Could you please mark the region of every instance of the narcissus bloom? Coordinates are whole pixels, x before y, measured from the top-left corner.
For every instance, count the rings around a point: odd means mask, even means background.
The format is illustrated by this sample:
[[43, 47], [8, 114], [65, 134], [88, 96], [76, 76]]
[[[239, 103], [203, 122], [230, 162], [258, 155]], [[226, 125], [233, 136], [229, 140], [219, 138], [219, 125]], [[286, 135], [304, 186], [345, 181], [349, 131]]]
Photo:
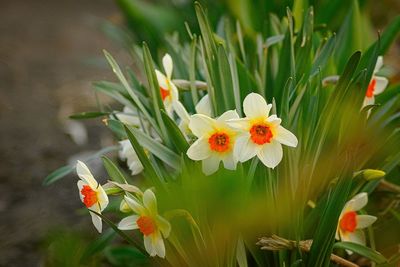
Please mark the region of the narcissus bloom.
[[[174, 109], [180, 119], [179, 126], [180, 130], [184, 133], [186, 137], [190, 135], [191, 131], [189, 127], [190, 117], [189, 113], [187, 111], [181, 102], [177, 101], [174, 104]], [[208, 94], [206, 94], [197, 104], [195, 108], [197, 113], [205, 115], [211, 117], [212, 113], [211, 104], [209, 100]]]
[[130, 170], [132, 175], [136, 175], [143, 171], [144, 168], [139, 159], [133, 147], [128, 139], [119, 142], [121, 146], [121, 150], [119, 152], [119, 157], [123, 160], [127, 159], [127, 164]]
[[156, 197], [151, 190], [147, 189], [143, 195], [143, 204], [138, 201], [138, 200], [131, 197], [125, 196], [125, 200], [129, 207], [135, 214], [122, 219], [118, 226], [119, 230], [131, 230], [138, 229], [144, 236], [144, 243], [146, 251], [152, 256], [158, 256], [164, 259], [165, 255], [165, 247], [163, 238], [168, 238], [172, 227], [168, 221], [158, 214], [157, 203]]
[[[90, 171], [84, 163], [78, 160], [76, 168], [77, 172], [80, 179], [77, 183], [79, 191], [80, 199], [88, 209], [96, 212], [101, 213], [107, 206], [109, 202], [108, 197], [101, 185], [96, 181]], [[101, 217], [94, 213], [90, 212], [92, 218], [92, 222], [100, 234], [102, 230], [102, 222]]]
[[237, 131], [230, 127], [226, 122], [227, 120], [234, 119], [238, 119], [239, 117], [236, 111], [232, 110], [223, 113], [219, 118], [214, 119], [202, 114], [196, 114], [191, 116], [189, 124], [189, 127], [192, 133], [198, 138], [190, 147], [187, 152], [188, 157], [197, 161], [202, 160], [202, 169], [205, 174], [209, 175], [217, 171], [219, 167], [220, 161], [222, 161], [226, 169], [235, 170], [236, 168], [237, 161], [233, 153], [237, 134]]
[[340, 215], [336, 233], [336, 239], [341, 239], [342, 241], [346, 241], [360, 244], [365, 245], [366, 242], [364, 233], [361, 229], [365, 228], [369, 226], [375, 222], [377, 218], [375, 216], [367, 215], [358, 215], [357, 211], [361, 210], [368, 202], [368, 197], [367, 193], [363, 192], [358, 194], [346, 203]]
[[243, 107], [246, 118], [228, 120], [226, 123], [242, 131], [241, 135], [237, 138], [237, 142], [235, 148], [235, 154], [239, 161], [244, 162], [257, 155], [264, 165], [270, 168], [273, 168], [277, 166], [283, 157], [282, 144], [293, 147], [296, 147], [298, 143], [296, 136], [280, 125], [282, 120], [275, 115], [269, 115], [272, 105], [267, 103], [261, 95], [255, 93], [251, 93], [244, 98]]
[[383, 64], [383, 57], [379, 56], [376, 63], [372, 78], [368, 86], [366, 94], [364, 101], [363, 106], [371, 105], [375, 103], [375, 98], [374, 96], [379, 94], [383, 92], [386, 88], [388, 84], [388, 79], [384, 77], [374, 75], [382, 68]]
[[162, 60], [164, 69], [166, 74], [166, 77], [164, 74], [157, 70], [155, 70], [159, 86], [160, 86], [160, 92], [162, 100], [163, 101], [166, 112], [171, 116], [172, 116], [173, 107], [173, 103], [178, 100], [179, 95], [178, 94], [178, 90], [175, 85], [172, 81], [171, 79], [173, 70], [173, 62], [171, 56], [167, 53], [163, 58]]

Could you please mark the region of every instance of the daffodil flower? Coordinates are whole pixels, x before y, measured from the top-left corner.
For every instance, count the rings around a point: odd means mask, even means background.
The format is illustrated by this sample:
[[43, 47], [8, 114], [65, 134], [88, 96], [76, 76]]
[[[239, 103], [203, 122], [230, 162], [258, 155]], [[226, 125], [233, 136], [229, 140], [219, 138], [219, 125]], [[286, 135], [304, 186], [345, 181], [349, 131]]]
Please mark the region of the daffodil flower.
[[159, 86], [160, 86], [160, 91], [161, 97], [166, 111], [171, 117], [172, 115], [174, 101], [178, 101], [179, 94], [178, 96], [178, 90], [175, 85], [172, 81], [171, 79], [173, 68], [173, 62], [171, 57], [168, 53], [163, 57], [162, 61], [166, 76], [158, 70], [155, 70]]
[[336, 233], [336, 239], [356, 243], [363, 245], [366, 244], [364, 232], [360, 230], [369, 226], [375, 222], [377, 218], [375, 216], [367, 215], [358, 215], [357, 211], [361, 210], [368, 202], [368, 197], [367, 193], [363, 192], [358, 194], [346, 203], [340, 215]]
[[237, 119], [232, 119], [226, 122], [231, 126], [241, 130], [242, 134], [237, 139], [234, 153], [240, 162], [244, 162], [256, 156], [262, 161], [264, 165], [270, 168], [273, 168], [277, 166], [283, 157], [282, 144], [292, 147], [297, 147], [298, 141], [295, 135], [280, 125], [282, 120], [275, 115], [269, 115], [272, 105], [267, 103], [261, 95], [255, 93], [251, 93], [244, 98], [243, 109], [246, 116], [245, 118]]
[[141, 123], [138, 115], [137, 112], [126, 106], [123, 108], [123, 112], [115, 114], [117, 115], [115, 116], [119, 119], [118, 120], [127, 125], [129, 125], [139, 127], [141, 126]]
[[[101, 185], [96, 181], [87, 166], [82, 162], [78, 160], [76, 168], [77, 172], [80, 179], [77, 184], [79, 191], [80, 199], [88, 209], [96, 212], [101, 213], [107, 206], [109, 202], [108, 197]], [[94, 213], [90, 212], [93, 224], [100, 234], [102, 231], [102, 222], [101, 217]]]
[[188, 157], [197, 161], [202, 160], [202, 169], [205, 174], [209, 175], [217, 171], [219, 167], [220, 161], [223, 161], [224, 167], [230, 170], [236, 170], [237, 161], [233, 153], [237, 134], [237, 131], [230, 127], [226, 122], [227, 120], [234, 119], [238, 119], [239, 117], [236, 111], [232, 110], [223, 113], [219, 118], [214, 119], [202, 114], [196, 114], [191, 116], [189, 124], [189, 127], [192, 133], [198, 138], [190, 147], [187, 152]]
[[135, 214], [122, 219], [118, 226], [119, 230], [131, 230], [138, 229], [144, 236], [144, 243], [146, 251], [148, 252], [150, 256], [154, 256], [158, 255], [161, 259], [165, 257], [165, 247], [163, 238], [168, 238], [172, 227], [168, 221], [158, 214], [157, 201], [153, 192], [148, 188], [143, 195], [143, 204], [132, 197], [125, 196], [125, 200], [129, 207]]
[[121, 146], [121, 150], [119, 152], [119, 157], [123, 160], [127, 159], [127, 163], [128, 167], [131, 171], [131, 175], [136, 175], [143, 171], [144, 168], [133, 147], [128, 138], [119, 142]]
[[[191, 131], [189, 127], [190, 117], [189, 113], [187, 111], [183, 105], [180, 101], [176, 101], [174, 104], [174, 109], [177, 114], [180, 118], [179, 127], [182, 132], [187, 138], [191, 133]], [[211, 104], [209, 100], [208, 94], [206, 94], [197, 104], [195, 108], [197, 113], [212, 117], [212, 113]]]
[[382, 67], [383, 65], [383, 57], [379, 56], [376, 63], [373, 74], [372, 78], [368, 86], [366, 94], [363, 105], [363, 107], [374, 104], [375, 102], [375, 95], [377, 95], [383, 92], [386, 88], [388, 84], [388, 80], [387, 78], [375, 75]]

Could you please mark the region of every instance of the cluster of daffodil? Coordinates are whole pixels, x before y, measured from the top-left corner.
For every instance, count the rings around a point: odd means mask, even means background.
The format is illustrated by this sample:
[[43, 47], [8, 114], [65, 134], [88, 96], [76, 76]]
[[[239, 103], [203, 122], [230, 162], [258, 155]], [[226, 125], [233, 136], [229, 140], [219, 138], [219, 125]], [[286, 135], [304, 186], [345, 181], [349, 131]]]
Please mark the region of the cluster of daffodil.
[[[197, 113], [193, 115], [189, 115], [184, 106], [179, 100], [178, 90], [171, 78], [173, 69], [172, 58], [167, 53], [162, 60], [166, 75], [156, 70], [161, 96], [168, 115], [174, 118], [174, 112], [179, 116], [179, 127], [184, 135], [191, 141], [195, 137], [186, 153], [189, 158], [195, 161], [202, 161], [202, 169], [205, 175], [210, 175], [218, 170], [221, 162], [226, 169], [235, 170], [238, 162], [244, 162], [256, 156], [267, 168], [275, 168], [280, 162], [283, 156], [282, 145], [296, 147], [298, 143], [296, 136], [281, 125], [281, 119], [275, 114], [270, 114], [272, 107], [261, 95], [254, 93], [247, 95], [243, 102], [243, 112], [245, 116], [241, 119], [236, 110], [228, 110], [218, 117], [214, 117], [208, 95], [204, 95], [195, 108]], [[171, 225], [167, 220], [158, 214], [157, 201], [153, 191], [148, 189], [143, 192], [137, 187], [130, 185], [136, 194], [126, 193], [119, 208], [122, 212], [131, 214], [120, 221], [117, 227], [121, 230], [132, 230], [137, 229], [144, 235], [144, 246], [150, 256], [166, 257], [164, 239], [169, 237], [171, 230]], [[365, 244], [365, 238], [361, 229], [369, 226], [375, 221], [377, 217], [366, 215], [359, 215], [355, 213], [367, 204], [367, 193], [360, 193], [347, 202], [340, 216], [337, 227], [336, 239]], [[76, 169], [79, 177], [78, 186], [81, 200], [90, 211], [93, 223], [98, 231], [102, 231], [102, 221], [100, 215], [109, 203], [108, 197], [105, 190], [94, 178], [90, 171], [84, 163], [78, 161]], [[129, 140], [121, 140], [120, 158], [126, 160], [132, 175], [137, 175], [144, 169]], [[136, 112], [126, 107], [117, 117], [122, 123], [135, 126], [141, 129], [145, 128], [151, 128], [149, 124], [139, 119]], [[368, 89], [367, 98], [382, 91], [388, 82], [381, 77], [374, 76]], [[153, 131], [148, 131], [155, 140], [161, 141], [157, 134]], [[379, 58], [374, 74], [381, 66], [383, 59]], [[126, 185], [120, 185], [123, 191]]]

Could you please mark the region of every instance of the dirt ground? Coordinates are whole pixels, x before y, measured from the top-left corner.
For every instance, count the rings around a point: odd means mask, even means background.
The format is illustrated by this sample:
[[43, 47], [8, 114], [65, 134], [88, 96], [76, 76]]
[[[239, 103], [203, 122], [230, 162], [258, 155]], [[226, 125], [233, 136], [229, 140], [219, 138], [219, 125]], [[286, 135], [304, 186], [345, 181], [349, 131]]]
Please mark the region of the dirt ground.
[[0, 266], [42, 266], [44, 248], [42, 242], [50, 229], [69, 228], [95, 230], [90, 227], [90, 219], [77, 214], [76, 210], [81, 207], [76, 187], [76, 175], [71, 175], [55, 185], [45, 187], [41, 185], [43, 178], [53, 170], [67, 163], [67, 159], [78, 152], [96, 150], [110, 138], [99, 121], [91, 122], [85, 124], [89, 132], [90, 140], [88, 144], [79, 147], [65, 132], [65, 117], [71, 113], [96, 109], [90, 82], [95, 80], [110, 79], [113, 75], [103, 60], [102, 49], [105, 48], [115, 55], [121, 53], [99, 29], [99, 24], [118, 13], [113, 1], [105, 0], [70, 0], [66, 1], [36, 0], [15, 0], [0, 2], [0, 242]]

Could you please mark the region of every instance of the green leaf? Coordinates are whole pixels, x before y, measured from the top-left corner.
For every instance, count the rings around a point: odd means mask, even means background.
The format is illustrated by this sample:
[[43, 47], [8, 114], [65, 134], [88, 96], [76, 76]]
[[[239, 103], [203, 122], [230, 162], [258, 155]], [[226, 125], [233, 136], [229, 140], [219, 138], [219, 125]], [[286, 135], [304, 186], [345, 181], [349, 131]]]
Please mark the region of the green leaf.
[[170, 118], [166, 113], [165, 111], [162, 111], [161, 114], [166, 126], [167, 131], [168, 129], [168, 134], [171, 138], [172, 142], [175, 146], [177, 149], [179, 153], [181, 153], [185, 154], [189, 147], [189, 145], [185, 137], [182, 133], [178, 126], [176, 125], [175, 121]]
[[72, 119], [78, 120], [85, 119], [98, 118], [96, 117], [106, 116], [110, 114], [106, 112], [81, 112], [83, 113], [73, 114], [75, 115], [70, 115], [69, 118]]
[[155, 156], [160, 159], [171, 167], [177, 170], [181, 169], [180, 168], [180, 157], [175, 153], [168, 148], [163, 145], [159, 142], [148, 136], [139, 130], [133, 127], [128, 126], [127, 129], [129, 130], [128, 135], [129, 137], [129, 133], [133, 135], [143, 147], [147, 149]]
[[336, 249], [341, 248], [339, 249], [344, 249], [352, 251], [375, 262], [375, 263], [382, 264], [387, 262], [387, 260], [383, 255], [376, 251], [363, 245], [357, 244], [358, 243], [346, 242], [336, 242], [333, 247]]
[[110, 247], [106, 249], [105, 254], [106, 257], [109, 262], [114, 266], [129, 266], [133, 267], [137, 266], [141, 266], [149, 262], [149, 258], [137, 249], [133, 247], [127, 246], [120, 246], [116, 247]]
[[116, 232], [111, 229], [108, 229], [100, 235], [95, 241], [91, 242], [85, 250], [81, 259], [82, 262], [84, 262], [94, 255], [100, 252], [110, 244], [113, 239], [114, 241], [115, 235], [116, 237]]
[[119, 169], [110, 159], [105, 156], [102, 157], [103, 164], [107, 172], [111, 179], [112, 180], [119, 183], [126, 183], [126, 180], [123, 174]]

